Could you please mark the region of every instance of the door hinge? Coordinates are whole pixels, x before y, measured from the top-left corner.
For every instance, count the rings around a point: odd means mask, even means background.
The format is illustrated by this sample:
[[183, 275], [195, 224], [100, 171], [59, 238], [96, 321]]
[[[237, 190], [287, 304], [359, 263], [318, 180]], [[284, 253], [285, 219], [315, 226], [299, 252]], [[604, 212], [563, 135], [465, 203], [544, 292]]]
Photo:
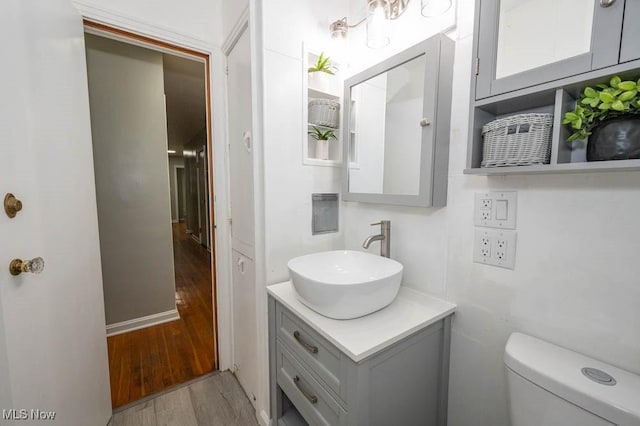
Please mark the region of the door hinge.
[[232, 226], [233, 222], [232, 218], [228, 218], [228, 223], [230, 227]]
[[227, 65], [225, 65], [225, 74], [228, 75], [229, 73], [229, 66]]
[[480, 67], [480, 61], [479, 57], [476, 57], [475, 60], [475, 75], [479, 75]]

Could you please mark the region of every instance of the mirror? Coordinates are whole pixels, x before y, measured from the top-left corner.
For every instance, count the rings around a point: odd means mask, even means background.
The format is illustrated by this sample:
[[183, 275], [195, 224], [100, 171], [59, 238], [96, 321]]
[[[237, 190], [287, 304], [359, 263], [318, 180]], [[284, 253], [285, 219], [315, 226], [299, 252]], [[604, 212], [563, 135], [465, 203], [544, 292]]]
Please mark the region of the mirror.
[[[443, 205], [446, 198], [446, 182], [443, 196], [439, 189], [434, 191], [433, 185], [443, 180], [441, 175], [434, 177], [434, 172], [448, 165], [443, 156], [448, 160], [448, 125], [450, 109], [451, 72], [443, 73], [442, 66], [448, 67], [452, 60], [453, 42], [440, 34], [346, 80], [345, 84], [343, 141], [348, 141], [344, 145], [345, 172], [343, 200], [417, 206]], [[443, 99], [438, 96], [440, 89], [449, 92]], [[437, 127], [444, 124], [441, 137], [437, 137]]]
[[426, 60], [424, 54], [351, 87], [351, 143], [357, 150], [357, 161], [353, 161], [349, 169], [349, 190], [353, 192], [383, 194], [419, 195], [419, 184], [422, 128], [419, 123], [423, 117], [424, 81]]
[[592, 30], [595, 8], [595, 2], [591, 0], [500, 0], [496, 74], [497, 79], [533, 69], [586, 53], [591, 50]]

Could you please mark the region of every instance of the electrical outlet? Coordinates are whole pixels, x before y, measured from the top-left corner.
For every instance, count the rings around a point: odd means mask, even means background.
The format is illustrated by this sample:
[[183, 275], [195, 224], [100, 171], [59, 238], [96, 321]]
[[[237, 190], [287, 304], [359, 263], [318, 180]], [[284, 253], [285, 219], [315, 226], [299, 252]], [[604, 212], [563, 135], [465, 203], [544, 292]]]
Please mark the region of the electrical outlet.
[[516, 229], [516, 211], [517, 193], [514, 191], [492, 191], [484, 193], [476, 193], [475, 196], [474, 222], [475, 226], [479, 226], [502, 229]]
[[514, 269], [515, 265], [516, 245], [516, 232], [509, 230], [497, 230], [476, 228], [475, 233], [474, 250], [474, 254], [473, 258], [474, 262], [510, 269]]
[[474, 244], [474, 261], [481, 263], [490, 264], [491, 254], [491, 250], [493, 243], [488, 230], [484, 230], [476, 229], [475, 239]]

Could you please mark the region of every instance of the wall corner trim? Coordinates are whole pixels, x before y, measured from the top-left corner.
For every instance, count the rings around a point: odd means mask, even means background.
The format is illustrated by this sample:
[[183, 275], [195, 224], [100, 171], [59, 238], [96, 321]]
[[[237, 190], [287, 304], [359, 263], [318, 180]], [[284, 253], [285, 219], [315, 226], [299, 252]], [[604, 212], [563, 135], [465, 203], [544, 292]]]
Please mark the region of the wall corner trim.
[[106, 330], [107, 337], [108, 337], [152, 326], [180, 319], [179, 311], [175, 309], [142, 317], [107, 325]]
[[261, 409], [259, 418], [260, 426], [271, 426], [272, 423], [271, 420], [270, 416], [263, 410], [262, 411]]

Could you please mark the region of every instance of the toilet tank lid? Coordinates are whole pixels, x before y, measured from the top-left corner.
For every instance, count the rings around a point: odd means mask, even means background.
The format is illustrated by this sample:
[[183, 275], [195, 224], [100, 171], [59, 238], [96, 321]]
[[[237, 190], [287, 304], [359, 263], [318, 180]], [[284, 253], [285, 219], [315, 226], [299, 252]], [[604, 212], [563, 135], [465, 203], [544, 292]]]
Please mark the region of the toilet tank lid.
[[[526, 379], [556, 395], [578, 406], [620, 426], [640, 426], [640, 376], [530, 336], [514, 332], [508, 339], [503, 360], [508, 368]], [[587, 378], [582, 372], [582, 367], [590, 367], [605, 371], [618, 382], [612, 386], [600, 384]]]

